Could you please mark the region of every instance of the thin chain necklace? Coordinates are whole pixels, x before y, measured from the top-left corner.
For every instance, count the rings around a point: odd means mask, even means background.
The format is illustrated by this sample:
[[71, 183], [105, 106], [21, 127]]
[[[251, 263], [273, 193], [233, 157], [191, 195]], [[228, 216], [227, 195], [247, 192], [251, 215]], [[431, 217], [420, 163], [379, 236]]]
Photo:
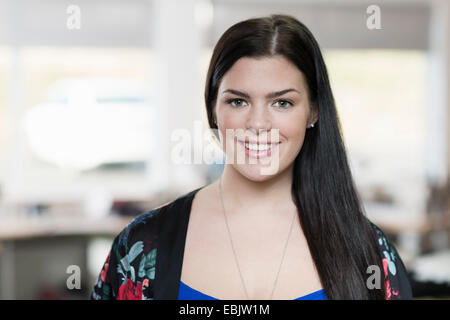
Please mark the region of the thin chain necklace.
[[[248, 301], [249, 297], [242, 274], [237, 257], [228, 223], [223, 199], [222, 182], [222, 175], [219, 181], [219, 190], [222, 207], [225, 221], [230, 241], [235, 260], [240, 275], [241, 281]], [[287, 245], [289, 241], [293, 226], [295, 218], [295, 212], [293, 216], [288, 236], [284, 247], [283, 252], [282, 258], [275, 278], [270, 298], [271, 301], [275, 290], [279, 275], [283, 261], [285, 256]]]

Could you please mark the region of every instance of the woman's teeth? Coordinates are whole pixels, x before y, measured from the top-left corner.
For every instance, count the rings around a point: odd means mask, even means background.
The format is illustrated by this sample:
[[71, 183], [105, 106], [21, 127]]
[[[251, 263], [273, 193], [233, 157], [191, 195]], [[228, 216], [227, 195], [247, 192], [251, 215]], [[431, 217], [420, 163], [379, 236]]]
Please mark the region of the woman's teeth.
[[245, 143], [245, 147], [250, 150], [256, 150], [261, 151], [270, 149], [274, 144], [257, 144]]

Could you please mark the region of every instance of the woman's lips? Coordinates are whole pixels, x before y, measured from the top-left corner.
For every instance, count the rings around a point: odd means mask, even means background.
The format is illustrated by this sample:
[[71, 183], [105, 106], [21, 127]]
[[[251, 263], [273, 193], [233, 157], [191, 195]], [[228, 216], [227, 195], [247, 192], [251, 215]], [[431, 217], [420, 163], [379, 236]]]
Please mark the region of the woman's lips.
[[270, 156], [273, 152], [278, 147], [281, 142], [269, 143], [270, 144], [262, 143], [253, 143], [241, 141], [237, 141], [241, 144], [245, 151], [245, 154], [249, 157], [259, 159], [261, 158]]

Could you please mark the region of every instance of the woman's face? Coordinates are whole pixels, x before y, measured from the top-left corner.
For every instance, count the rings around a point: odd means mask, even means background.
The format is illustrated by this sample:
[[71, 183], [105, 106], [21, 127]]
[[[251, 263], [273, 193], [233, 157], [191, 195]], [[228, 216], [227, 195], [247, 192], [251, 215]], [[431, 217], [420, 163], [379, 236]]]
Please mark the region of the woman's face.
[[315, 122], [317, 111], [312, 112], [309, 101], [307, 84], [303, 73], [293, 64], [281, 55], [271, 57], [255, 58], [244, 57], [238, 60], [222, 78], [218, 91], [215, 113], [222, 147], [227, 154], [227, 161], [238, 171], [249, 179], [256, 181], [266, 180], [291, 167], [303, 144], [306, 128]]

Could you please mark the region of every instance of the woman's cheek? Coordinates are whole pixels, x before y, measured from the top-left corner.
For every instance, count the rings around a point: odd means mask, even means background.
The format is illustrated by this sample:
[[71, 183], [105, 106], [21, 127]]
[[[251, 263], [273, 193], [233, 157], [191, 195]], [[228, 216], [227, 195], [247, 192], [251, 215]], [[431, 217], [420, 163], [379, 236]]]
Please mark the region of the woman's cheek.
[[296, 156], [301, 149], [304, 140], [305, 134], [305, 126], [301, 124], [305, 121], [302, 117], [299, 117], [298, 120], [293, 120], [293, 118], [289, 121], [279, 124], [280, 130], [280, 138], [285, 139], [286, 144], [289, 150], [285, 150], [290, 154]]

